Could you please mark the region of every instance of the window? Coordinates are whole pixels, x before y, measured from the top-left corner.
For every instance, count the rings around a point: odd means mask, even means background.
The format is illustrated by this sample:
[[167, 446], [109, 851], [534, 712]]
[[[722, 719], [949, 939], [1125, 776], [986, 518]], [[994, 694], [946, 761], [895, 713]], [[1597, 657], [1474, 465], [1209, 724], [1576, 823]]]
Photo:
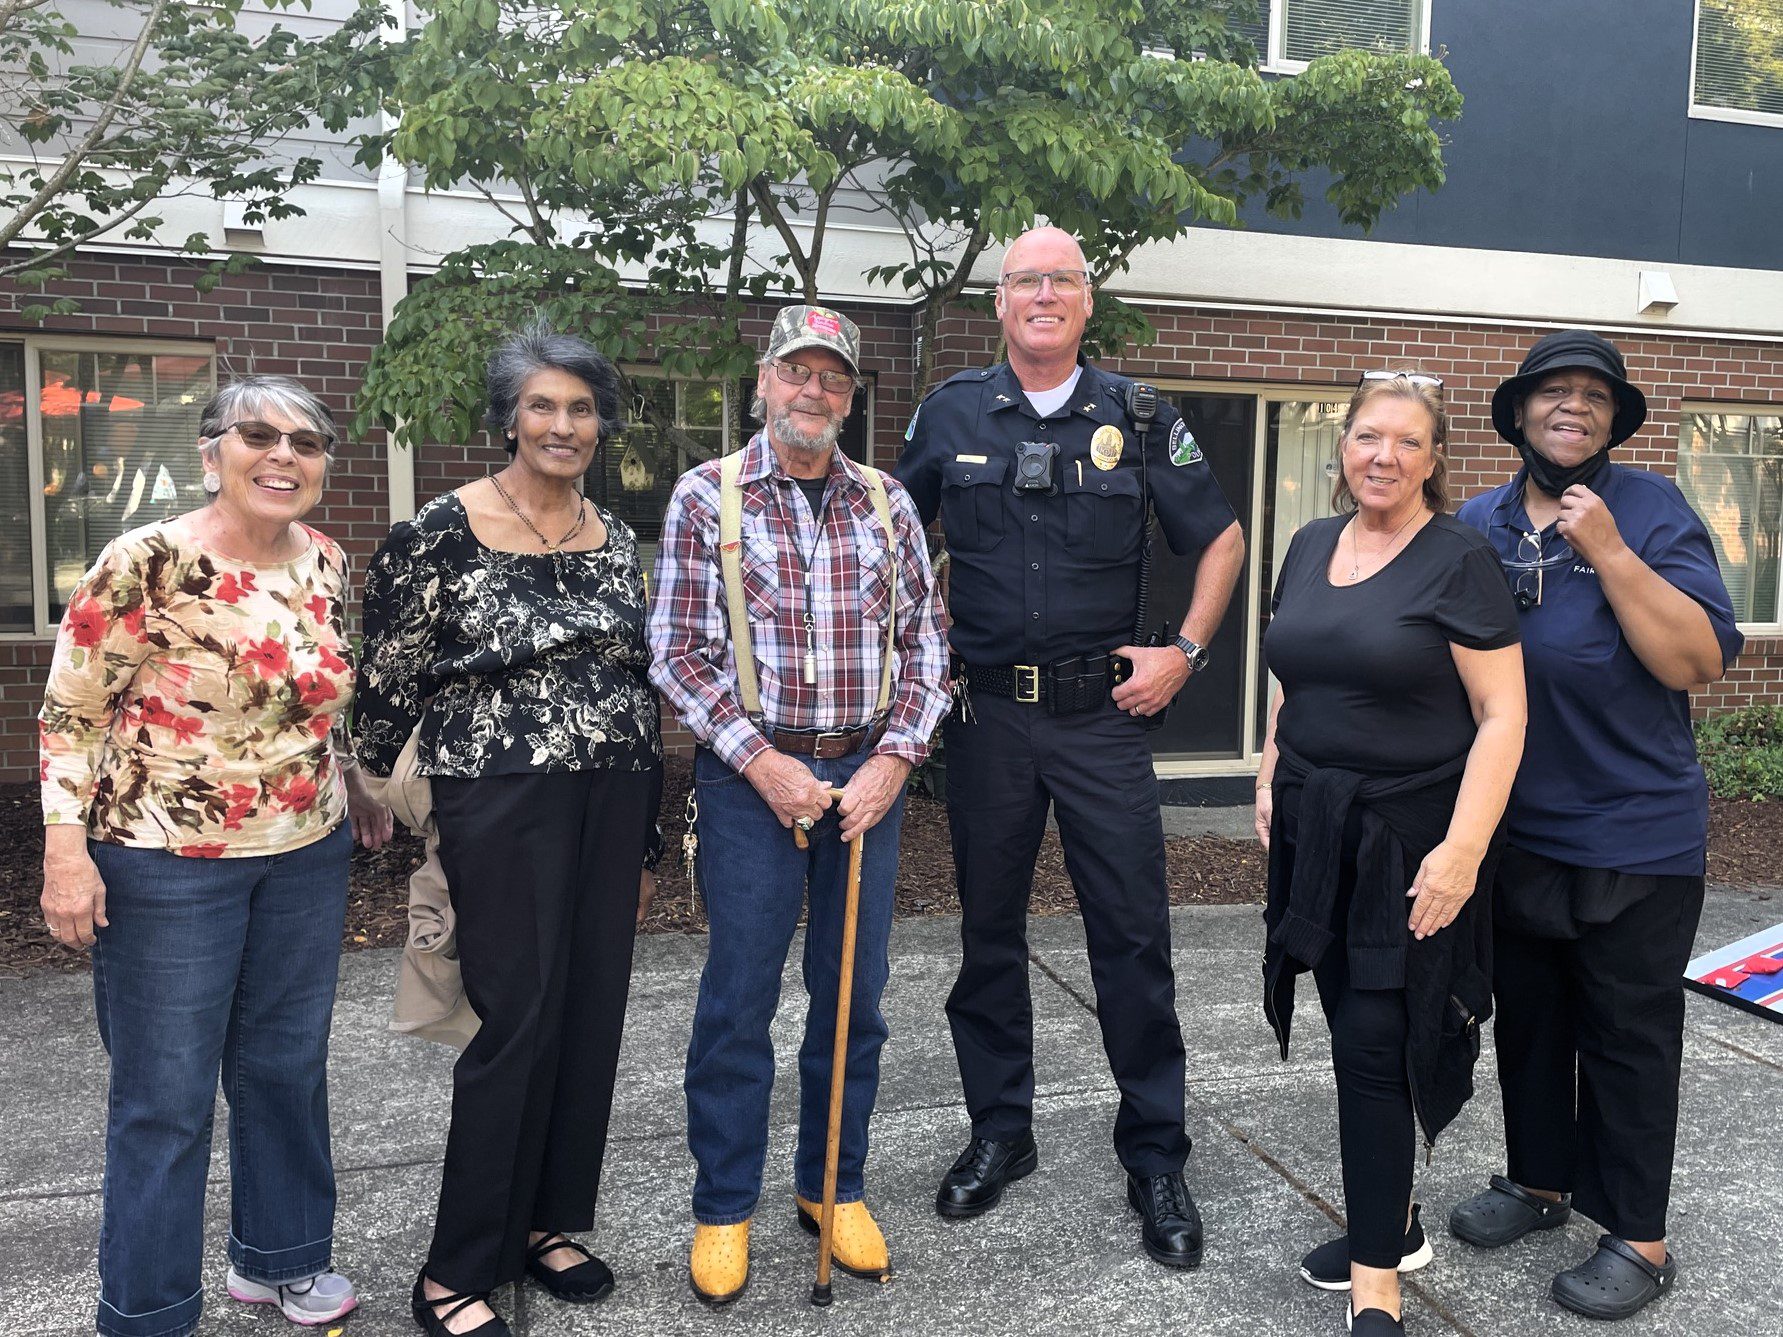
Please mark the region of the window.
[[1783, 0], [1697, 0], [1690, 114], [1703, 118], [1783, 125]]
[[214, 355], [209, 348], [44, 337], [0, 341], [0, 514], [6, 521], [0, 537], [0, 633], [52, 635], [69, 593], [106, 544], [123, 532], [194, 508], [205, 500], [197, 442], [198, 414], [215, 387]]
[[1429, 50], [1429, 0], [1257, 0], [1259, 19], [1234, 25], [1255, 43], [1264, 69], [1297, 72], [1313, 59], [1345, 49], [1387, 49], [1416, 52]]
[[1783, 551], [1783, 412], [1760, 413], [1747, 408], [1685, 407], [1680, 418], [1677, 483], [1709, 530], [1738, 621], [1743, 624], [1772, 625], [1783, 622], [1779, 606], [1780, 555]]
[[[633, 528], [642, 543], [654, 543], [660, 538], [662, 518], [677, 478], [688, 469], [745, 445], [760, 427], [747, 413], [755, 394], [753, 376], [731, 383], [670, 379], [647, 367], [627, 370], [631, 390], [623, 435], [603, 447], [583, 482], [586, 494]], [[844, 453], [859, 463], [869, 462], [873, 380], [868, 375], [837, 440]]]

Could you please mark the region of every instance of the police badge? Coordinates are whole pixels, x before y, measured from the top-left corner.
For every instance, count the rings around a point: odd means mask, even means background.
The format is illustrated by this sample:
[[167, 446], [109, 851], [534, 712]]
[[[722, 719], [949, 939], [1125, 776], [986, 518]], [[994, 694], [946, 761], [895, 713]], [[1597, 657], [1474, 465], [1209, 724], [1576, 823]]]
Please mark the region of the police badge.
[[1105, 471], [1113, 470], [1118, 464], [1124, 448], [1124, 438], [1120, 429], [1112, 424], [1104, 424], [1097, 429], [1091, 439], [1091, 459], [1096, 468]]

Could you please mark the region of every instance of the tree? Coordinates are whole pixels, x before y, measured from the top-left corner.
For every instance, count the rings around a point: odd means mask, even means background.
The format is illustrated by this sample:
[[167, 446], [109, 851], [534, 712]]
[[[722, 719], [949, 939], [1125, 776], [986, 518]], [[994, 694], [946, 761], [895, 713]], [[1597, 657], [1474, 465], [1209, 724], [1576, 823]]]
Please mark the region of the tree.
[[[57, 0], [0, 0], [0, 146], [26, 164], [0, 162], [0, 278], [38, 288], [66, 275], [65, 263], [77, 247], [102, 238], [154, 242], [164, 221], [156, 206], [179, 195], [201, 194], [243, 201], [249, 222], [300, 214], [289, 190], [316, 177], [322, 164], [310, 156], [279, 156], [279, 140], [315, 122], [342, 132], [353, 115], [376, 107], [382, 5], [366, 0], [340, 27], [318, 41], [277, 22], [245, 30], [242, 0], [110, 0], [124, 48], [112, 64], [76, 60], [78, 32]], [[25, 309], [29, 319], [77, 309], [67, 298]], [[187, 237], [176, 249], [202, 253], [213, 247], [202, 231]], [[284, 11], [310, 0], [263, 0], [268, 7]]]
[[[463, 439], [474, 427], [477, 361], [498, 332], [532, 308], [597, 340], [616, 360], [653, 359], [674, 375], [737, 376], [754, 358], [736, 328], [747, 301], [782, 292], [814, 299], [835, 221], [865, 214], [902, 232], [908, 254], [868, 275], [919, 305], [923, 323], [921, 382], [931, 379], [936, 322], [964, 292], [975, 261], [1043, 216], [1081, 236], [1099, 281], [1119, 271], [1138, 245], [1175, 236], [1196, 220], [1233, 225], [1248, 200], [1290, 217], [1303, 207], [1303, 179], [1317, 168], [1332, 176], [1327, 194], [1346, 221], [1366, 227], [1404, 193], [1441, 185], [1441, 142], [1433, 123], [1459, 115], [1460, 98], [1439, 59], [1400, 53], [1347, 51], [1319, 59], [1297, 77], [1267, 81], [1256, 72], [1256, 50], [1230, 23], [1256, 17], [1250, 0], [565, 0], [547, 9], [525, 0], [424, 0], [429, 22], [398, 56], [390, 106], [401, 129], [366, 143], [368, 162], [388, 151], [421, 171], [428, 186], [480, 189], [513, 225], [510, 239], [457, 251], [405, 301], [367, 375], [362, 425], [403, 421], [402, 440]], [[1104, 347], [1151, 334], [1138, 312], [1104, 300], [1096, 332]]]

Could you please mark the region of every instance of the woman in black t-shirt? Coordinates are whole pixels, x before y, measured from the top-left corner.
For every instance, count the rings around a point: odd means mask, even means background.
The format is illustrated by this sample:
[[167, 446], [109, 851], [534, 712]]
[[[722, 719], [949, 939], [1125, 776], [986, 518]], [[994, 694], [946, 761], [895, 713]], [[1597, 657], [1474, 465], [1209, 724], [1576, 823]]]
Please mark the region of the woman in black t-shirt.
[[1398, 1273], [1422, 1266], [1431, 1257], [1411, 1203], [1414, 1135], [1421, 1124], [1427, 1145], [1469, 1097], [1480, 1024], [1489, 1013], [1490, 916], [1481, 913], [1474, 892], [1489, 883], [1503, 810], [1522, 749], [1525, 705], [1516, 609], [1496, 557], [1480, 535], [1444, 514], [1447, 422], [1438, 380], [1411, 373], [1367, 373], [1351, 399], [1343, 432], [1335, 517], [1307, 524], [1295, 535], [1279, 574], [1264, 646], [1279, 683], [1259, 774], [1255, 822], [1270, 855], [1264, 1005], [1286, 1058], [1295, 974], [1312, 970], [1332, 1035], [1349, 1236], [1315, 1249], [1302, 1263], [1302, 1278], [1325, 1289], [1351, 1290], [1355, 1334], [1401, 1334]]

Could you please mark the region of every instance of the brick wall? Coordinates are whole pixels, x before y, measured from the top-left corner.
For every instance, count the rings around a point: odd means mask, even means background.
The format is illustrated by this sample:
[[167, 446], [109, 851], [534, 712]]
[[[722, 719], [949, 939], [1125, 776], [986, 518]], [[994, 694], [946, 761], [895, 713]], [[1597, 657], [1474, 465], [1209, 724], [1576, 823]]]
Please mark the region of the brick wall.
[[[0, 289], [0, 330], [195, 340], [216, 347], [220, 370], [293, 374], [325, 397], [343, 422], [350, 420], [363, 369], [378, 338], [380, 305], [375, 273], [270, 266], [226, 279], [205, 296], [192, 287], [193, 268], [178, 261], [121, 257], [80, 260], [56, 293], [80, 300], [82, 312], [28, 328], [16, 315], [25, 298]], [[1489, 425], [1489, 393], [1515, 366], [1538, 332], [1505, 326], [1173, 309], [1152, 312], [1160, 341], [1115, 365], [1126, 373], [1160, 380], [1349, 387], [1362, 369], [1413, 363], [1445, 379], [1453, 420], [1451, 486], [1458, 500], [1508, 478], [1516, 460]], [[1685, 399], [1774, 406], [1783, 403], [1783, 347], [1726, 341], [1681, 340], [1657, 333], [1616, 338], [1628, 356], [1631, 378], [1649, 391], [1652, 414], [1640, 437], [1616, 455], [1623, 462], [1671, 471], [1680, 404]], [[914, 402], [913, 313], [899, 308], [844, 307], [862, 328], [864, 366], [875, 378], [873, 434], [878, 465], [892, 463]], [[381, 432], [344, 446], [317, 516], [318, 526], [341, 542], [359, 571], [387, 530], [384, 445]], [[42, 641], [0, 641], [0, 779], [25, 779], [35, 768], [34, 719], [51, 646]], [[1699, 710], [1783, 699], [1783, 640], [1753, 641], [1728, 678], [1698, 698]], [[501, 466], [504, 452], [481, 437], [467, 446], [425, 445], [415, 452], [416, 496], [422, 501]], [[994, 360], [1001, 341], [995, 320], [976, 314], [950, 313], [939, 322], [936, 351], [937, 377]], [[765, 343], [773, 308], [762, 307], [743, 322], [746, 337]], [[670, 744], [686, 746], [686, 734], [671, 727]]]

